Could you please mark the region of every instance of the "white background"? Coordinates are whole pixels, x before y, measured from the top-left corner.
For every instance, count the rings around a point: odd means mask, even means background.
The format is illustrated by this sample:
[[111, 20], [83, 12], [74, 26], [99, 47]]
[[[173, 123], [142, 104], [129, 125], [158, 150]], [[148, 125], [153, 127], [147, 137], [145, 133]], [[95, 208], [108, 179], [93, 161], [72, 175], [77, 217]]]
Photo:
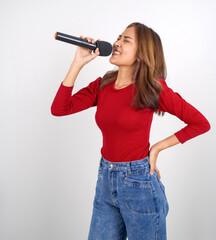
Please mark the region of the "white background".
[[[87, 239], [92, 211], [96, 180], [102, 142], [102, 135], [95, 122], [96, 106], [70, 116], [56, 117], [51, 114], [50, 109], [53, 99], [71, 64], [76, 50], [76, 46], [53, 39], [56, 31], [79, 37], [81, 35], [103, 40], [113, 43], [129, 24], [136, 21], [143, 23], [158, 33], [162, 41], [168, 73], [167, 84], [201, 112], [209, 121], [211, 125], [210, 131], [184, 143], [176, 145], [159, 153], [157, 164], [165, 187], [170, 208], [167, 218], [167, 234], [169, 240], [214, 240], [216, 235], [215, 220], [216, 211], [215, 204], [216, 199], [215, 154], [215, 116], [216, 46], [216, 5], [214, 0], [191, 1], [142, 1], [135, 0], [113, 1], [55, 1], [9, 1], [0, 1], [0, 105], [1, 113], [0, 136], [1, 140], [0, 163], [0, 240], [67, 240], [71, 239], [82, 240]], [[167, 112], [163, 118], [155, 115], [152, 123], [150, 141], [151, 145], [169, 136], [185, 126], [184, 122]], [[75, 83], [73, 94], [86, 85], [116, 66], [109, 63], [109, 57], [97, 57], [82, 69]]]

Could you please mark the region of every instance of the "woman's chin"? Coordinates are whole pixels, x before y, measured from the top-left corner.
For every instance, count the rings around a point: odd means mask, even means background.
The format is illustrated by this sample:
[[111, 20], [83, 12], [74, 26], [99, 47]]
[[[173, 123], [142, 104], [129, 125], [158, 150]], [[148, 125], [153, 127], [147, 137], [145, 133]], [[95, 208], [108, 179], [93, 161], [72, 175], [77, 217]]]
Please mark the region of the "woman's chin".
[[109, 60], [110, 63], [116, 65], [118, 65], [116, 61], [112, 59], [112, 56]]

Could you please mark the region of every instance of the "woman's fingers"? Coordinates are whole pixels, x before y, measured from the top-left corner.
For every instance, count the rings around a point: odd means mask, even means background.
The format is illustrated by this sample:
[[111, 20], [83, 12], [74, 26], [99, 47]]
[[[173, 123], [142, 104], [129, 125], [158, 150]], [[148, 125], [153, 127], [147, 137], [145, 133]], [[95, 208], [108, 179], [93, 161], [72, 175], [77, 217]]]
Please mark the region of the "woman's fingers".
[[151, 163], [150, 166], [150, 174], [153, 175], [155, 167], [153, 163]]
[[96, 48], [95, 52], [98, 56], [100, 54], [99, 49], [100, 48]]
[[[94, 52], [95, 53], [89, 55], [93, 55], [91, 57], [91, 60], [98, 56], [100, 54], [99, 49], [98, 47], [97, 47]], [[95, 42], [94, 38], [86, 37], [85, 37], [81, 35], [80, 38], [87, 40], [88, 42], [95, 43]], [[90, 54], [91, 52], [90, 48], [89, 50], [88, 50]], [[101, 40], [99, 39], [98, 39], [99, 41]]]
[[89, 42], [95, 43], [93, 42], [95, 42], [93, 38], [87, 37], [85, 37], [81, 35], [80, 38], [85, 39]]
[[[80, 38], [85, 39], [90, 42], [95, 43], [95, 42], [94, 38], [86, 37], [85, 37], [81, 35]], [[97, 41], [101, 41], [101, 39], [97, 39]]]
[[154, 171], [154, 169], [157, 173], [159, 178], [161, 178], [160, 172], [159, 169], [154, 165], [156, 164], [150, 164], [150, 174], [153, 175]]

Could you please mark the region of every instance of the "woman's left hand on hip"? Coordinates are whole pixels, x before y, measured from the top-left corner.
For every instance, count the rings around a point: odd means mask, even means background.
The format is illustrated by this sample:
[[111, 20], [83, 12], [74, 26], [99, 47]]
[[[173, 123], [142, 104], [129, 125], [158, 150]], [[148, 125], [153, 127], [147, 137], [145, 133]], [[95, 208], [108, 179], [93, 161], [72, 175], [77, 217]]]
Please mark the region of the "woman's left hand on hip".
[[154, 144], [150, 149], [149, 154], [149, 158], [150, 170], [150, 174], [153, 175], [154, 171], [154, 169], [157, 173], [159, 178], [161, 178], [159, 170], [156, 165], [157, 158], [159, 153], [160, 152], [156, 146], [156, 144]]

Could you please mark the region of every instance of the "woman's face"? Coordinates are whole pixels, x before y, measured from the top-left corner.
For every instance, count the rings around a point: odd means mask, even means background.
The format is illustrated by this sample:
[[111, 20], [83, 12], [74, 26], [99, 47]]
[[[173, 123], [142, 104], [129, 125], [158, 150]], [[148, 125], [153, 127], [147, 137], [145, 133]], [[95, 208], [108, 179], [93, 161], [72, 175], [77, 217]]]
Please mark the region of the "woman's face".
[[136, 60], [137, 44], [135, 33], [135, 28], [133, 27], [129, 27], [120, 35], [114, 43], [113, 46], [113, 50], [115, 50], [115, 49], [121, 53], [119, 54], [115, 54], [115, 52], [112, 52], [112, 54], [109, 60], [111, 64], [114, 64], [118, 66], [129, 66], [133, 65]]

